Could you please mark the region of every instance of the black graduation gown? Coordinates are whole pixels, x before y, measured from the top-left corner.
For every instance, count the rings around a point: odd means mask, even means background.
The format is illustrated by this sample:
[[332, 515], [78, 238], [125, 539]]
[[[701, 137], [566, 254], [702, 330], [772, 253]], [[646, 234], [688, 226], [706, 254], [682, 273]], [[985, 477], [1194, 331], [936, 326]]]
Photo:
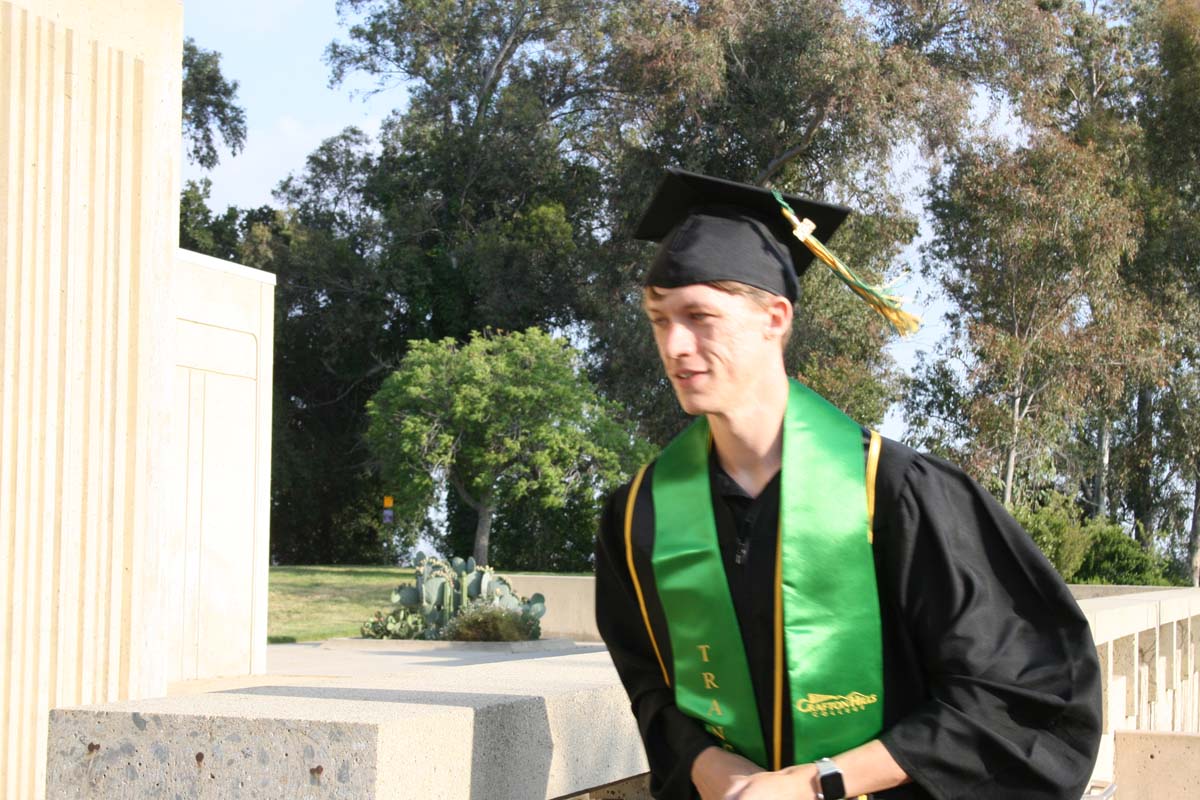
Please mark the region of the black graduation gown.
[[[1027, 535], [998, 502], [955, 466], [884, 438], [877, 472], [873, 547], [884, 642], [884, 729], [878, 738], [914, 782], [876, 795], [886, 799], [1078, 800], [1086, 788], [1101, 736], [1101, 685], [1097, 653], [1087, 622], [1063, 581]], [[650, 764], [652, 795], [663, 800], [689, 800], [697, 795], [690, 781], [691, 764], [700, 751], [716, 742], [697, 721], [678, 710], [652, 650], [627, 565], [623, 536], [628, 484], [608, 498], [597, 542], [596, 616], [599, 629], [631, 701]], [[718, 536], [764, 729], [772, 718], [773, 586], [780, 476], [752, 501], [719, 469], [713, 456], [710, 468]], [[651, 464], [641, 485], [633, 522], [634, 561], [657, 642], [668, 670], [673, 669], [670, 642], [650, 563], [654, 534]], [[785, 711], [781, 749], [786, 763], [792, 750], [790, 714]], [[770, 751], [770, 731], [763, 732]]]

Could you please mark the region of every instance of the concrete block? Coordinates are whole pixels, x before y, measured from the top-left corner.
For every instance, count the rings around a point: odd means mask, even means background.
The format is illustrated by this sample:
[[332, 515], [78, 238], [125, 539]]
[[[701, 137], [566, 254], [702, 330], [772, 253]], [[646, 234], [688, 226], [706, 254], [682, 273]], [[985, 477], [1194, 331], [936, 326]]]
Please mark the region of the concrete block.
[[313, 798], [354, 798], [370, 796], [377, 788], [378, 740], [375, 727], [368, 724], [293, 720], [286, 726], [272, 725], [270, 720], [215, 716], [191, 717], [185, 725], [165, 713], [75, 712], [52, 711], [48, 797], [268, 798], [286, 796]]
[[[204, 693], [54, 711], [51, 720], [48, 798], [136, 797], [225, 798], [421, 798], [425, 800], [531, 800], [567, 797], [647, 772], [647, 767], [628, 702], [605, 650], [561, 656], [538, 652], [519, 655], [470, 651], [460, 660], [420, 661], [440, 651], [411, 655], [297, 648], [286, 652], [316, 655], [315, 670], [336, 665], [348, 675], [276, 675], [241, 679], [241, 685], [209, 681]], [[404, 658], [402, 672], [383, 672]], [[374, 671], [360, 669], [370, 659]]]
[[1200, 735], [1173, 733], [1154, 733], [1138, 731], [1117, 731], [1116, 736], [1115, 767], [1116, 795], [1121, 800], [1193, 800], [1200, 796]]
[[643, 774], [630, 779], [594, 789], [587, 793], [574, 796], [567, 800], [652, 800], [649, 788], [649, 774]]

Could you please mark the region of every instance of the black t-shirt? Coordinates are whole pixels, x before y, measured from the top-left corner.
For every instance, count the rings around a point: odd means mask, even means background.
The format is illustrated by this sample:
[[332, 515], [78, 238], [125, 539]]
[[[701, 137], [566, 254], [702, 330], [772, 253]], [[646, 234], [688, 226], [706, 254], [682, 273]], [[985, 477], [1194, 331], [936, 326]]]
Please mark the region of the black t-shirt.
[[[874, 551], [884, 642], [884, 729], [879, 739], [914, 782], [876, 795], [885, 799], [1076, 800], [1083, 794], [1095, 760], [1101, 731], [1099, 663], [1087, 622], [1059, 576], [1021, 528], [997, 502], [955, 466], [884, 439], [877, 476]], [[608, 499], [597, 545], [596, 621], [630, 698], [651, 766], [651, 792], [663, 800], [691, 800], [696, 794], [689, 775], [694, 758], [714, 741], [698, 722], [675, 707], [673, 690], [667, 687], [649, 639], [627, 565], [624, 526], [628, 485]], [[773, 719], [774, 569], [781, 476], [777, 475], [757, 498], [751, 498], [712, 459], [710, 477], [719, 543], [762, 721]], [[655, 521], [650, 493], [652, 464], [639, 490], [632, 523], [634, 560], [648, 613], [667, 670], [672, 670], [670, 642], [651, 567]], [[784, 712], [781, 750], [785, 758], [792, 750], [790, 714]], [[800, 475], [788, 479], [812, 480], [820, 477]]]

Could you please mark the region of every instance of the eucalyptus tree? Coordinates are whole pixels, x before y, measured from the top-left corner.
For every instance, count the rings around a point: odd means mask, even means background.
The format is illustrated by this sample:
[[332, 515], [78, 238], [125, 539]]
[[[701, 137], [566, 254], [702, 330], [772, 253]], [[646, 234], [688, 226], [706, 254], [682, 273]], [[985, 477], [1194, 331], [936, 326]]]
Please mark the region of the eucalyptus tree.
[[[959, 140], [973, 96], [980, 85], [1014, 99], [1026, 91], [1026, 76], [1052, 68], [1055, 16], [1020, 2], [871, 2], [852, 4], [823, 0], [808, 3], [718, 2], [694, 4], [661, 0], [633, 4], [609, 18], [608, 82], [622, 91], [602, 133], [608, 142], [605, 178], [613, 235], [604, 248], [605, 259], [587, 297], [595, 342], [596, 374], [604, 390], [628, 408], [648, 435], [663, 442], [683, 420], [658, 370], [648, 335], [639, 326], [638, 278], [650, 248], [629, 242], [629, 235], [662, 167], [671, 164], [736, 180], [754, 182], [849, 205], [858, 212], [830, 245], [858, 270], [877, 279], [891, 271], [898, 253], [917, 233], [916, 219], [906, 211], [893, 164], [906, 148], [922, 148], [932, 158]], [[899, 388], [895, 373], [883, 349], [891, 333], [817, 269], [806, 280], [798, 311], [799, 331], [787, 356], [788, 367], [864, 422], [878, 422]]]
[[1200, 404], [1196, 401], [1200, 332], [1200, 135], [1200, 4], [1183, 0], [1166, 0], [1152, 5], [1146, 20], [1148, 50], [1153, 56], [1140, 76], [1137, 117], [1145, 132], [1143, 148], [1144, 178], [1141, 197], [1145, 210], [1144, 243], [1139, 259], [1130, 265], [1130, 279], [1164, 314], [1172, 335], [1163, 342], [1173, 357], [1169, 379], [1144, 386], [1139, 394], [1140, 463], [1150, 460], [1160, 469], [1146, 471], [1159, 480], [1139, 482], [1131, 499], [1134, 512], [1153, 530], [1155, 504], [1167, 504], [1173, 496], [1191, 489], [1189, 552], [1193, 562], [1200, 543], [1200, 483], [1194, 444], [1190, 440], [1200, 428]]
[[1012, 502], [1021, 470], [1054, 474], [1053, 459], [1073, 420], [1083, 413], [1093, 373], [1083, 354], [1094, 349], [1105, 302], [1119, 282], [1120, 260], [1136, 247], [1136, 214], [1110, 193], [1106, 178], [1110, 167], [1101, 154], [1051, 132], [1012, 152], [1001, 144], [962, 153], [949, 173], [934, 183], [931, 205], [937, 228], [928, 252], [927, 269], [955, 304], [948, 323], [958, 346], [966, 353], [965, 386], [959, 390], [963, 411], [975, 433], [969, 447], [976, 468], [998, 477], [1005, 504]]

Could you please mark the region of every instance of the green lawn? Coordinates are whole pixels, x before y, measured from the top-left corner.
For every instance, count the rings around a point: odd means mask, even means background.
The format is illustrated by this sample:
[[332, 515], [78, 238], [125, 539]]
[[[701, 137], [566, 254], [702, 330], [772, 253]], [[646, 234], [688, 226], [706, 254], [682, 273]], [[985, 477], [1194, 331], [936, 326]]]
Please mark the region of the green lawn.
[[390, 593], [399, 583], [413, 580], [413, 569], [372, 566], [292, 566], [269, 568], [268, 639], [270, 643], [316, 641], [336, 637], [359, 636], [361, 624], [377, 610], [390, 611]]

